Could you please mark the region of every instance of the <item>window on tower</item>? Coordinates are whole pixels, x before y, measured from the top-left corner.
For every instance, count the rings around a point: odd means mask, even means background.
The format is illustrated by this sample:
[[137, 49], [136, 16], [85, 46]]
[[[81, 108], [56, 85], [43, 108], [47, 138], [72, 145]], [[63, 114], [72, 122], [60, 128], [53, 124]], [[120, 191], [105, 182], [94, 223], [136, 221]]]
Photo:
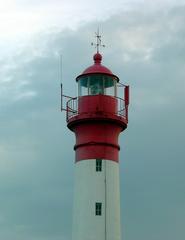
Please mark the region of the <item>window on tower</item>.
[[102, 214], [102, 203], [98, 202], [96, 202], [95, 205], [95, 215], [101, 216]]
[[102, 171], [102, 159], [96, 159], [96, 171], [98, 172]]

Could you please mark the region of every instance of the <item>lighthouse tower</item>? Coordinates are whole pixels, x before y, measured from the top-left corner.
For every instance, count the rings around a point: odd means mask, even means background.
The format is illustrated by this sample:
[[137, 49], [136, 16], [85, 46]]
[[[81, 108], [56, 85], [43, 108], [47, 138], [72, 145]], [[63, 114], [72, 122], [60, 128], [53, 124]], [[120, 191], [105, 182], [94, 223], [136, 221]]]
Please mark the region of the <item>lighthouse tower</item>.
[[[109, 69], [102, 65], [102, 56], [99, 52], [100, 40], [100, 36], [97, 34], [97, 51], [93, 58], [94, 64], [86, 69], [76, 79], [78, 87], [78, 96], [69, 100], [66, 105], [67, 117], [67, 127], [76, 134], [76, 143], [74, 147], [75, 153], [75, 180], [72, 240], [121, 240], [120, 217], [120, 202], [119, 169], [119, 153], [120, 147], [118, 143], [119, 134], [126, 129], [128, 121], [128, 87], [120, 83], [118, 77], [112, 73]], [[122, 96], [118, 96], [118, 87], [123, 90]]]

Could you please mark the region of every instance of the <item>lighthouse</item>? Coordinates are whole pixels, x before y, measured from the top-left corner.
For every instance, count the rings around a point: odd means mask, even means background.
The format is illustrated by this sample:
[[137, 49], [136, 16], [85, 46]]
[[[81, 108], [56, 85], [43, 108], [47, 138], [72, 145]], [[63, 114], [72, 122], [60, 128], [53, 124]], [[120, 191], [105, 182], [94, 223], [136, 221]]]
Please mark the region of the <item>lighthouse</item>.
[[75, 170], [73, 220], [72, 235], [72, 240], [121, 240], [120, 207], [120, 193], [119, 154], [120, 146], [118, 142], [119, 134], [127, 128], [128, 121], [129, 87], [121, 83], [118, 77], [109, 69], [102, 64], [102, 56], [99, 51], [101, 44], [101, 38], [98, 33], [96, 46], [97, 50], [93, 57], [93, 64], [82, 72], [76, 79], [78, 91], [78, 96], [68, 100], [65, 106], [67, 126], [75, 135], [76, 141], [74, 148], [75, 152]]

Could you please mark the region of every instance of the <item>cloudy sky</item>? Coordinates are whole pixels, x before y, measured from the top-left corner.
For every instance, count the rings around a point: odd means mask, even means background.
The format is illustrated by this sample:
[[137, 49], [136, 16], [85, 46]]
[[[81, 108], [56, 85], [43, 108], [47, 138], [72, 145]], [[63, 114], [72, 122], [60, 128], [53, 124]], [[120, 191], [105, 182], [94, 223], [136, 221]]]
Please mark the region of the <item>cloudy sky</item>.
[[130, 240], [185, 240], [184, 224], [185, 220], [185, 149], [184, 144], [185, 132], [184, 128], [185, 114], [185, 1], [181, 0], [106, 0], [100, 1], [70, 0], [31, 0], [0, 0], [0, 160], [0, 239], [7, 240], [71, 240], [74, 159], [73, 145], [75, 136], [66, 128], [65, 114], [60, 112], [60, 98], [59, 55], [62, 55], [62, 78], [66, 94], [76, 96], [76, 88], [75, 77], [81, 73], [86, 67], [92, 64], [92, 55], [96, 50], [89, 45], [94, 39], [94, 33], [99, 26], [102, 36], [102, 40], [106, 47], [102, 49], [103, 63], [119, 76], [122, 82], [131, 85], [131, 101], [129, 113], [129, 126], [120, 138], [121, 149], [120, 154], [121, 186], [122, 231], [123, 239]]

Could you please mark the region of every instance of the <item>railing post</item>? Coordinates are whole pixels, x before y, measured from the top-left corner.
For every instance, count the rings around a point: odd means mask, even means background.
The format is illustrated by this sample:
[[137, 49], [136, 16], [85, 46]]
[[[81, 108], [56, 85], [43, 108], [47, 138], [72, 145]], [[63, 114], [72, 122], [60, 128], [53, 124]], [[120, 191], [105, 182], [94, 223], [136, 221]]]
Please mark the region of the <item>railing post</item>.
[[126, 119], [128, 123], [128, 105], [126, 105], [125, 107]]
[[68, 103], [67, 101], [66, 110], [66, 120], [67, 122], [69, 118], [68, 117]]

